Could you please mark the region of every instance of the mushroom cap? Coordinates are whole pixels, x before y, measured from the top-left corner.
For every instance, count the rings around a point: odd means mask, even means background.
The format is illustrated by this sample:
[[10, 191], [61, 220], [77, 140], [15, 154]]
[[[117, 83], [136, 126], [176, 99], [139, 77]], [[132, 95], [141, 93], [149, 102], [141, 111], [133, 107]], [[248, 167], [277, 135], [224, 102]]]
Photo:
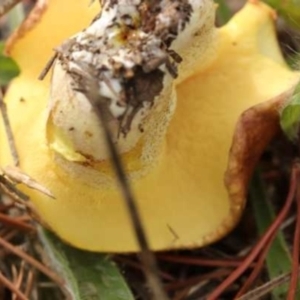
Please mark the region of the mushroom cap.
[[[265, 5], [257, 2], [247, 4], [227, 25], [217, 30], [212, 48], [195, 65], [195, 73], [176, 86], [177, 106], [167, 131], [163, 146], [157, 162], [145, 176], [130, 181], [132, 186], [150, 245], [153, 250], [199, 247], [221, 238], [238, 222], [244, 207], [247, 182], [254, 164], [267, 142], [277, 131], [277, 110], [299, 78], [299, 73], [289, 70], [280, 53], [273, 26], [273, 11]], [[21, 187], [30, 197], [42, 221], [65, 241], [79, 248], [95, 251], [116, 252], [139, 251], [129, 216], [109, 161], [98, 162], [97, 171], [90, 165], [70, 163], [70, 167], [64, 167], [47, 144], [46, 135], [47, 105], [50, 81], [46, 78], [42, 83], [36, 79], [50, 55], [53, 47], [89, 23], [97, 10], [97, 6], [86, 7], [86, 0], [66, 1], [52, 0], [49, 7], [41, 0], [33, 13], [42, 12], [35, 25], [20, 38], [20, 32], [10, 47], [10, 52], [20, 65], [22, 73], [11, 85], [5, 99], [19, 155], [21, 169], [51, 191], [55, 199], [25, 187]], [[13, 164], [2, 125], [1, 124], [1, 142], [0, 165]], [[264, 116], [272, 116], [271, 127], [259, 127], [260, 123], [251, 123], [263, 110]], [[243, 117], [242, 113], [251, 110], [251, 116], [240, 134], [236, 134], [236, 127]], [[241, 141], [249, 135], [244, 131], [257, 132], [258, 146], [255, 139], [249, 142], [246, 149]], [[125, 165], [139, 152], [138, 146], [122, 157]], [[241, 155], [232, 157], [232, 153], [245, 154], [252, 159], [247, 166]], [[103, 182], [103, 176], [114, 180], [114, 185]], [[60, 30], [56, 30], [58, 20]], [[225, 172], [228, 176], [224, 182]], [[64, 16], [67, 11], [70, 17]]]

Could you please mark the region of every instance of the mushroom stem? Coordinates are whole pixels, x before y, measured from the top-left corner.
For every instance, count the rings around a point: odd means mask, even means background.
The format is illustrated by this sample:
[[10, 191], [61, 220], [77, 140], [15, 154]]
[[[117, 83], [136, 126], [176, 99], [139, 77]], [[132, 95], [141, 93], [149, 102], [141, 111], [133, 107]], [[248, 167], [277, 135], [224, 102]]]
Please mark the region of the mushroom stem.
[[[99, 125], [94, 107], [86, 98], [83, 78], [92, 77], [97, 79], [98, 91], [105, 108], [105, 115], [113, 140], [117, 145], [120, 153], [124, 155], [124, 162], [126, 169], [132, 177], [142, 175], [159, 160], [159, 156], [163, 151], [165, 133], [176, 106], [176, 94], [174, 88], [174, 78], [180, 81], [189, 76], [196, 58], [199, 62], [199, 50], [203, 52], [212, 46], [211, 42], [216, 31], [213, 25], [215, 7], [211, 0], [190, 0], [182, 1], [156, 0], [150, 5], [145, 1], [111, 1], [104, 2], [102, 11], [94, 20], [90, 26], [66, 41], [56, 49], [57, 57], [53, 72], [47, 127], [47, 138], [49, 146], [54, 151], [57, 161], [68, 167], [87, 163], [95, 169], [105, 173], [103, 166], [110, 155], [104, 141], [103, 128]], [[178, 65], [182, 62], [182, 66], [178, 75]]]

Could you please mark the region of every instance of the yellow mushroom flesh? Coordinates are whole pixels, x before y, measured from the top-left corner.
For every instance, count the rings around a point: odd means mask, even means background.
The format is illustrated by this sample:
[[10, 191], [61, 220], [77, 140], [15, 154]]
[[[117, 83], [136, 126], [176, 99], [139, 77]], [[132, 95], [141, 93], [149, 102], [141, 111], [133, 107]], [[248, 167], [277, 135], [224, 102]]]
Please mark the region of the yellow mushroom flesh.
[[[178, 71], [184, 76], [176, 84], [177, 106], [160, 143], [153, 155], [155, 163], [145, 169], [140, 159], [147, 133], [142, 134], [123, 151], [122, 158], [131, 181], [151, 248], [157, 250], [202, 246], [222, 237], [235, 225], [241, 214], [245, 201], [244, 197], [230, 199], [224, 183], [224, 175], [227, 168], [229, 152], [236, 124], [242, 112], [255, 105], [271, 99], [292, 88], [299, 79], [299, 74], [288, 69], [280, 53], [275, 36], [271, 9], [260, 3], [250, 3], [225, 26], [218, 30], [213, 27], [213, 10], [207, 15], [207, 22], [203, 23], [195, 38], [195, 42], [186, 52], [186, 66], [184, 60]], [[34, 67], [27, 68], [13, 83], [6, 97], [9, 112], [23, 170], [47, 188], [55, 196], [55, 200], [24, 187], [44, 222], [63, 239], [74, 246], [87, 250], [121, 252], [138, 250], [130, 220], [108, 159], [86, 160], [76, 156], [85, 154], [75, 151], [54, 127], [51, 119], [56, 100], [51, 99], [49, 108], [50, 112], [45, 109], [49, 91], [49, 82], [37, 83], [34, 79], [41, 64], [39, 58]], [[33, 44], [59, 15], [60, 0], [53, 0], [38, 25], [22, 39], [16, 42], [11, 51], [22, 67], [26, 66], [24, 47], [38, 47]], [[63, 87], [64, 73], [55, 68], [50, 97], [59, 94], [59, 84], [65, 98], [68, 83]], [[72, 9], [72, 19], [88, 20], [93, 13], [83, 8], [83, 1], [79, 1]], [[3, 146], [0, 161], [3, 166], [11, 162], [8, 146]], [[74, 31], [67, 26], [65, 38], [74, 34], [78, 24], [73, 24]], [[131, 176], [139, 169], [146, 170], [141, 176]], [[51, 41], [58, 44], [64, 37], [60, 36]], [[200, 50], [199, 57], [196, 50], [201, 40]], [[66, 99], [55, 98], [67, 102], [73, 95]], [[36, 50], [32, 49], [32, 62]], [[22, 96], [26, 102], [19, 102]], [[213, 4], [207, 1], [208, 8]], [[49, 56], [51, 49], [46, 49]]]

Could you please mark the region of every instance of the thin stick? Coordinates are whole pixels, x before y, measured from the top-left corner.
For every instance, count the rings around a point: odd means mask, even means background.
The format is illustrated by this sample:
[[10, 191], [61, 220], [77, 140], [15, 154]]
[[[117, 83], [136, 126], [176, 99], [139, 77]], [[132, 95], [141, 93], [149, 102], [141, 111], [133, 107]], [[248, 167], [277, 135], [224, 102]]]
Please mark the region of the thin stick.
[[38, 80], [43, 80], [45, 78], [49, 71], [52, 67], [56, 59], [58, 54], [56, 52], [49, 60], [46, 64], [44, 68], [38, 77]]
[[28, 232], [29, 231], [35, 232], [36, 230], [36, 229], [33, 225], [26, 223], [21, 219], [21, 220], [15, 217], [12, 217], [7, 215], [0, 212], [0, 222], [5, 224], [11, 227], [16, 228], [20, 230]]
[[111, 157], [111, 161], [118, 180], [120, 184], [120, 188], [129, 214], [131, 218], [132, 226], [134, 231], [141, 251], [140, 254], [140, 258], [145, 267], [144, 269], [149, 285], [152, 289], [154, 299], [159, 300], [167, 300], [168, 298], [159, 276], [159, 271], [155, 257], [150, 249], [143, 225], [140, 217], [136, 201], [126, 175], [120, 158], [118, 152], [117, 148], [112, 139], [112, 135], [109, 127], [106, 121], [106, 117], [105, 113], [106, 109], [105, 104], [98, 93], [97, 82], [94, 78], [90, 77], [91, 78], [84, 78], [86, 82], [84, 82], [85, 89], [84, 91], [85, 95], [94, 108], [98, 116], [99, 121], [102, 126], [104, 132], [105, 138]]
[[3, 182], [4, 177], [0, 176], [0, 191], [9, 196], [13, 199], [15, 203], [27, 208], [30, 212], [32, 208], [32, 204], [25, 200], [29, 200], [27, 198], [23, 198], [21, 195], [11, 188], [12, 187], [4, 183]]
[[[14, 163], [15, 167], [19, 165], [19, 157], [17, 152], [16, 145], [14, 140], [13, 133], [11, 127], [10, 121], [7, 112], [7, 110], [5, 102], [3, 100], [3, 95], [1, 89], [0, 90], [0, 108], [2, 115], [4, 125], [8, 142], [10, 150]], [[1, 9], [1, 5], [0, 7]]]
[[17, 295], [20, 300], [30, 300], [19, 290], [18, 290], [16, 286], [10, 281], [0, 272], [0, 282], [10, 290], [11, 290], [12, 293]]
[[25, 295], [29, 298], [32, 292], [34, 284], [34, 278], [35, 274], [33, 269], [30, 269], [28, 272], [28, 273], [25, 286], [26, 286], [25, 289]]
[[55, 198], [51, 192], [45, 187], [25, 173], [22, 170], [15, 166], [8, 166], [4, 168], [3, 173], [4, 171], [4, 176], [10, 181], [17, 184], [21, 183], [32, 189], [36, 190], [46, 195], [51, 198]]
[[22, 1], [20, 0], [0, 0], [0, 17], [1, 17], [7, 13], [9, 11], [16, 5], [20, 2]]
[[[17, 275], [16, 279], [14, 283], [14, 284], [16, 288], [16, 289], [21, 290], [21, 287], [24, 276], [25, 268], [24, 270], [25, 265], [25, 261], [24, 260], [21, 262], [21, 266], [18, 274]], [[17, 300], [17, 295], [15, 295], [17, 294], [13, 295], [12, 300]]]
[[1, 237], [0, 238], [0, 245], [14, 254], [25, 260], [28, 263], [43, 273], [48, 277], [54, 282], [58, 284], [60, 286], [64, 286], [64, 280], [60, 278], [57, 274], [32, 257], [17, 247], [11, 244], [5, 240]]
[[186, 299], [189, 293], [190, 293], [191, 287], [188, 287], [176, 293], [173, 299], [171, 300], [181, 300]]
[[6, 178], [1, 174], [0, 175], [0, 185], [4, 193], [7, 193], [7, 195], [11, 196], [14, 201], [26, 206], [28, 203], [29, 197], [17, 188], [11, 181]]
[[178, 280], [168, 284], [165, 287], [167, 291], [175, 291], [180, 289], [181, 288], [191, 287], [196, 286], [203, 281], [211, 281], [217, 279], [221, 280], [220, 279], [225, 276], [226, 276], [232, 272], [230, 269], [226, 269], [222, 268], [223, 269], [217, 269], [208, 273], [189, 278], [182, 280]]
[[[125, 264], [130, 267], [140, 270], [144, 271], [144, 266], [138, 262], [133, 261], [125, 257], [121, 256], [115, 256], [114, 259], [114, 261], [117, 261], [123, 264]], [[160, 277], [166, 280], [171, 281], [175, 280], [175, 278], [169, 274], [168, 273], [162, 272], [160, 270]]]
[[14, 229], [9, 231], [8, 231], [3, 234], [1, 234], [1, 237], [8, 242], [14, 238], [19, 232], [18, 230]]
[[257, 277], [261, 272], [267, 255], [274, 239], [276, 235], [276, 232], [274, 232], [274, 234], [271, 240], [267, 242], [266, 246], [265, 247], [259, 257], [255, 267], [254, 267], [249, 276], [245, 282], [236, 295], [235, 298], [236, 299], [240, 298], [243, 294], [245, 294], [257, 278]]

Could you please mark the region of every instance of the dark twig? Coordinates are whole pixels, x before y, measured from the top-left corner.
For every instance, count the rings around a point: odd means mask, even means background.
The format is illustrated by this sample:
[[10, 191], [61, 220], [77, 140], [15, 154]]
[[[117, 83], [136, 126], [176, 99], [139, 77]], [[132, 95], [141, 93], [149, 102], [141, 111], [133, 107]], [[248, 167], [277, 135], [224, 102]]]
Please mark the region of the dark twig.
[[[138, 262], [134, 261], [122, 256], [118, 255], [119, 256], [114, 256], [114, 261], [116, 261], [120, 263], [125, 264], [125, 265], [145, 272], [144, 267], [140, 262]], [[165, 280], [171, 281], [175, 280], [175, 278], [169, 274], [164, 272], [161, 272], [160, 270], [160, 277]]]
[[15, 229], [12, 229], [8, 231], [7, 230], [3, 233], [0, 234], [2, 235], [0, 235], [4, 240], [9, 241], [13, 239], [13, 238], [19, 234], [19, 231]]
[[55, 51], [55, 53], [50, 59], [47, 63], [46, 65], [40, 74], [38, 78], [39, 80], [43, 80], [45, 78], [49, 71], [52, 67], [57, 57], [57, 53]]
[[[158, 259], [165, 261], [172, 262], [180, 264], [185, 264], [198, 266], [217, 267], [222, 267], [227, 268], [232, 267], [236, 267], [240, 266], [243, 262], [243, 260], [241, 259], [232, 260], [226, 259], [215, 259], [191, 257], [168, 254], [158, 254]], [[255, 264], [252, 264], [251, 267], [255, 267]]]
[[0, 212], [0, 222], [7, 225], [8, 226], [19, 229], [19, 230], [27, 232], [29, 231], [31, 232], [35, 232], [36, 230], [36, 228], [32, 225], [25, 222], [21, 219], [17, 217], [12, 217], [8, 215], [4, 214]]
[[112, 164], [119, 182], [121, 191], [132, 222], [133, 229], [135, 233], [141, 252], [140, 253], [140, 258], [144, 266], [145, 274], [147, 278], [149, 286], [152, 288], [154, 299], [159, 300], [167, 300], [168, 298], [166, 292], [164, 291], [162, 283], [159, 276], [159, 271], [155, 257], [149, 247], [144, 228], [141, 220], [133, 193], [123, 167], [117, 148], [112, 139], [112, 135], [109, 127], [106, 121], [106, 107], [98, 92], [98, 84], [95, 77], [84, 77], [83, 84], [82, 83], [83, 92], [94, 108], [98, 116], [100, 124], [102, 125], [106, 141], [111, 157]]
[[217, 279], [219, 280], [225, 276], [226, 276], [232, 272], [230, 269], [220, 268], [222, 269], [217, 269], [208, 273], [189, 278], [182, 280], [175, 281], [166, 285], [165, 288], [168, 291], [175, 291], [184, 288], [196, 286], [203, 281], [209, 281]]
[[16, 5], [23, 0], [0, 0], [0, 17], [1, 17], [7, 13], [9, 11]]
[[[6, 133], [9, 146], [10, 150], [15, 166], [18, 166], [19, 164], [19, 157], [17, 152], [16, 147], [10, 122], [7, 112], [7, 110], [5, 102], [3, 100], [3, 95], [1, 89], [0, 90], [0, 108], [2, 115], [3, 120]], [[0, 4], [0, 8], [1, 10], [1, 6]]]

